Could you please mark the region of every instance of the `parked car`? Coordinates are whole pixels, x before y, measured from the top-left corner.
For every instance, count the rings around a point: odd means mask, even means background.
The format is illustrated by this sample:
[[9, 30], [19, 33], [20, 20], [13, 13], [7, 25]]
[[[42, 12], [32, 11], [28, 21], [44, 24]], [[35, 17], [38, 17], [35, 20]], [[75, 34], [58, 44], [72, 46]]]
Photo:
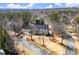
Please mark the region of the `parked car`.
[[0, 55], [5, 55], [5, 53], [3, 49], [0, 49]]

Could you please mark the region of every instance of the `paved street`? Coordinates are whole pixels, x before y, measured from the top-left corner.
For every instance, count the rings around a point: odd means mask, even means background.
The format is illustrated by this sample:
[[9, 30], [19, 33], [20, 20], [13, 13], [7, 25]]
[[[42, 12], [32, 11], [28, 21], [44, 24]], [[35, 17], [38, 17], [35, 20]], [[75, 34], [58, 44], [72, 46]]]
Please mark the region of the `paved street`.
[[18, 42], [22, 44], [30, 50], [34, 52], [35, 54], [40, 55], [48, 55], [48, 53], [35, 45], [31, 43], [24, 38], [20, 38], [22, 39], [18, 39]]
[[66, 31], [66, 36], [67, 44], [67, 48], [66, 55], [76, 55], [76, 51], [75, 46], [73, 39], [71, 35], [71, 33], [67, 32]]

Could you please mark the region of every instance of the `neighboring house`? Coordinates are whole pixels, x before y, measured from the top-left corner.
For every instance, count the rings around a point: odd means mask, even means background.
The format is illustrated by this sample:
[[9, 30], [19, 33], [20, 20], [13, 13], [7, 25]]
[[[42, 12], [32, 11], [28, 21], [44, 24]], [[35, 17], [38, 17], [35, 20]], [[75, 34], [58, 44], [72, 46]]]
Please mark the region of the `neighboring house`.
[[47, 35], [48, 33], [48, 25], [38, 25], [34, 24], [36, 25], [32, 26], [32, 33], [34, 34], [43, 35]]
[[0, 55], [5, 55], [5, 53], [3, 49], [0, 49]]

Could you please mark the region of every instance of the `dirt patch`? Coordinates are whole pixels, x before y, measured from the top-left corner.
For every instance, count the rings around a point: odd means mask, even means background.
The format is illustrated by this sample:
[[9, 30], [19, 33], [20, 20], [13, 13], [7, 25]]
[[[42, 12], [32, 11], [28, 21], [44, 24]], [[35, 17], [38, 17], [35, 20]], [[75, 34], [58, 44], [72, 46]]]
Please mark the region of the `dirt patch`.
[[19, 44], [15, 45], [15, 46], [20, 55], [36, 55], [34, 53], [27, 48], [20, 44]]
[[79, 42], [78, 37], [74, 36], [72, 36], [74, 40], [76, 52], [77, 52], [77, 55], [79, 55]]
[[[34, 41], [36, 43], [40, 45], [45, 45], [46, 49], [49, 49], [49, 51], [54, 52], [58, 55], [62, 55], [65, 54], [66, 49], [67, 48], [62, 45], [58, 43], [54, 42], [50, 40], [50, 37], [44, 36], [37, 36], [33, 35], [32, 38]], [[31, 38], [30, 37], [30, 39], [31, 39]]]

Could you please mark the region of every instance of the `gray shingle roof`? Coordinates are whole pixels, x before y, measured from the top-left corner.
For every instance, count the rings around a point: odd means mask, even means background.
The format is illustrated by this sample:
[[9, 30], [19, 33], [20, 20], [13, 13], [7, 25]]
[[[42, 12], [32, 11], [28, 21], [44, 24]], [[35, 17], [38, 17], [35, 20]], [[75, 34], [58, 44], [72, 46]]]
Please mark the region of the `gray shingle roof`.
[[34, 28], [37, 29], [44, 29], [44, 30], [48, 29], [48, 25], [34, 25]]
[[49, 33], [48, 32], [48, 25], [34, 25], [33, 29], [36, 33], [41, 34]]

